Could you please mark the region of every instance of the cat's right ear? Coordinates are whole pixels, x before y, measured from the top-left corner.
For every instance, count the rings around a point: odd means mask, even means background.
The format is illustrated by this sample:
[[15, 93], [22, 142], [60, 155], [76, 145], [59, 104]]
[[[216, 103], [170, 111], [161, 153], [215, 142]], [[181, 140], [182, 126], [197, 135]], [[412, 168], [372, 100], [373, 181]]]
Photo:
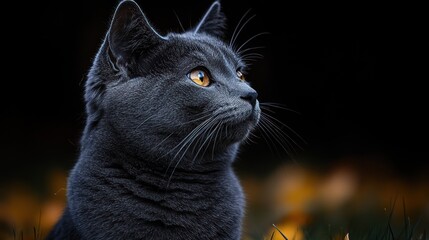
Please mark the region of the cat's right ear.
[[137, 55], [142, 54], [150, 48], [159, 43], [164, 38], [157, 33], [149, 23], [146, 17], [135, 1], [127, 0], [121, 2], [118, 6], [116, 10], [107, 35], [109, 47], [114, 59], [110, 59], [118, 66], [126, 66], [135, 59]]

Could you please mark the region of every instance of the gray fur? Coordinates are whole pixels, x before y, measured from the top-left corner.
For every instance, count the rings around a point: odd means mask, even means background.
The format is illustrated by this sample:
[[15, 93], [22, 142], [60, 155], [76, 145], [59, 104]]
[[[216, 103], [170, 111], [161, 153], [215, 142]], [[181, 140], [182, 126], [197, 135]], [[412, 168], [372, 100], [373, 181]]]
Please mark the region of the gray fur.
[[[219, 39], [225, 20], [220, 11], [219, 3], [215, 2], [194, 30], [180, 34], [172, 33], [162, 38], [151, 26], [137, 4], [132, 1], [124, 1], [118, 6], [110, 28], [88, 75], [85, 94], [87, 114], [87, 122], [81, 142], [81, 151], [78, 161], [69, 176], [67, 193], [68, 205], [62, 218], [47, 239], [240, 239], [242, 218], [245, 204], [241, 187], [231, 166], [240, 144], [259, 121], [260, 110], [256, 92], [246, 83], [237, 78], [236, 70], [246, 67], [238, 55]], [[210, 72], [212, 83], [207, 87], [198, 86], [188, 78], [188, 73], [196, 67], [203, 67]]]

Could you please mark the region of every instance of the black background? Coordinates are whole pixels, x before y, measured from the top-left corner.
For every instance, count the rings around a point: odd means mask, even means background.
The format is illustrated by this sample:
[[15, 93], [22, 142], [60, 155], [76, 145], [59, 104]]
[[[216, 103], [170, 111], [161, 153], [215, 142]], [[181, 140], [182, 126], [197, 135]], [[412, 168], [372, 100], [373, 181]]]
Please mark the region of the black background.
[[[425, 116], [427, 111], [427, 55], [424, 50], [428, 42], [424, 36], [427, 31], [418, 12], [419, 6], [336, 5], [326, 6], [305, 5], [300, 6], [272, 0], [254, 2], [242, 1], [222, 1], [222, 7], [229, 21], [228, 37], [244, 13], [250, 9], [249, 16], [256, 15], [245, 27], [238, 41], [242, 43], [254, 35], [264, 31], [270, 34], [256, 38], [250, 46], [266, 46], [260, 52], [265, 57], [254, 63], [247, 78], [258, 91], [260, 102], [277, 102], [298, 112], [276, 110], [276, 117], [291, 127], [305, 139], [306, 143], [285, 129], [302, 147], [289, 155], [272, 153], [263, 139], [256, 139], [257, 144], [245, 145], [238, 163], [240, 168], [256, 172], [273, 163], [286, 162], [291, 157], [321, 168], [344, 161], [378, 161], [388, 169], [393, 169], [399, 176], [409, 179], [428, 173], [427, 120]], [[1, 148], [2, 152], [1, 175], [3, 180], [38, 180], [48, 169], [56, 167], [70, 168], [77, 157], [80, 136], [84, 123], [83, 84], [88, 69], [106, 31], [117, 1], [95, 0], [91, 1], [70, 1], [16, 2], [13, 7], [4, 5], [2, 19], [2, 71]], [[212, 1], [160, 1], [138, 1], [146, 15], [161, 33], [180, 31], [175, 12], [186, 28], [191, 23], [195, 24]]]

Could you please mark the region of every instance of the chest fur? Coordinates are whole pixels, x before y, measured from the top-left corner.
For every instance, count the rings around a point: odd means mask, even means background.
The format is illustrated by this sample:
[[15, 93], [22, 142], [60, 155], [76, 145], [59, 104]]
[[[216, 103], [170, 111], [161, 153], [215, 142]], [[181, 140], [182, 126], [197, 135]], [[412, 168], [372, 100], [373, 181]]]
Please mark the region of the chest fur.
[[240, 185], [231, 169], [206, 173], [177, 173], [167, 188], [166, 178], [150, 171], [143, 171], [133, 176], [128, 172], [117, 166], [104, 167], [96, 170], [79, 163], [74, 170], [70, 178], [69, 206], [73, 220], [78, 230], [85, 239], [117, 239], [125, 237], [129, 239], [239, 239], [240, 235], [244, 201]]

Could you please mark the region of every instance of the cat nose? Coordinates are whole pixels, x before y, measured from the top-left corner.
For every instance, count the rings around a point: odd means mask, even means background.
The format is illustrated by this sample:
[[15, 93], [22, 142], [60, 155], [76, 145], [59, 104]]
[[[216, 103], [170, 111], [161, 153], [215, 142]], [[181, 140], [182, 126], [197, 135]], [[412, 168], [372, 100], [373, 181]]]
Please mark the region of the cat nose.
[[241, 96], [241, 98], [249, 102], [252, 106], [253, 107], [255, 107], [256, 102], [258, 94], [257, 92], [253, 90], [254, 91], [249, 91], [245, 93]]

